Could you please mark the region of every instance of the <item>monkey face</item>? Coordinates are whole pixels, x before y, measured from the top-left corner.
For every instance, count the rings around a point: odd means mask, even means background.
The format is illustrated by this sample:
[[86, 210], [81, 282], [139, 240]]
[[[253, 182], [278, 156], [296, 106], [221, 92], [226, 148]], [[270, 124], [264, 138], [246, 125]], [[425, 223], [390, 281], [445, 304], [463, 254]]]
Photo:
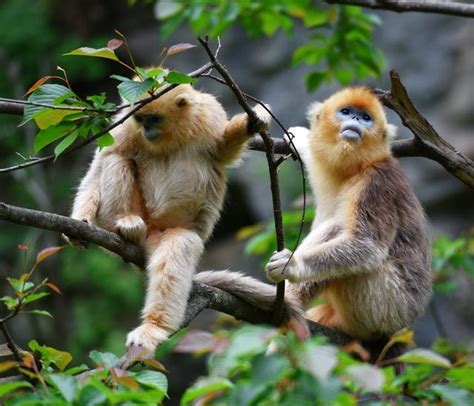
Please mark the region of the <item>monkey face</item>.
[[339, 133], [339, 136], [344, 140], [351, 142], [359, 142], [367, 130], [372, 128], [373, 124], [371, 115], [364, 110], [355, 108], [355, 107], [349, 105], [340, 109], [336, 114], [337, 119], [341, 122]]
[[165, 153], [191, 146], [202, 146], [206, 148], [215, 145], [224, 130], [227, 120], [226, 114], [219, 102], [211, 95], [197, 91], [191, 85], [179, 85], [152, 102], [145, 105], [134, 114], [133, 120], [138, 131], [137, 135], [143, 140], [150, 151]]

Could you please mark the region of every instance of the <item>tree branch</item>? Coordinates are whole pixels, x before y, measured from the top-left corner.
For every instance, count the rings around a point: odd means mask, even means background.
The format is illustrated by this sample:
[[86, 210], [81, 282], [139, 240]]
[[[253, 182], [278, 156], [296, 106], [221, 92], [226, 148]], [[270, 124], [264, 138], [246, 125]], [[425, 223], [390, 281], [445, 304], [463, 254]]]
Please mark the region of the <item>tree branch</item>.
[[[263, 143], [268, 165], [272, 198], [277, 250], [282, 251], [285, 247], [284, 234], [278, 174], [278, 164], [275, 158], [273, 141], [268, 132], [263, 131], [259, 133]], [[209, 46], [208, 39], [204, 40], [198, 36], [198, 40], [204, 48], [210, 60], [214, 67], [220, 74], [227, 85], [233, 92], [238, 102], [248, 116], [250, 132], [258, 126], [259, 119], [254, 111], [247, 102], [243, 93], [226, 68], [223, 66], [212, 52]], [[284, 307], [285, 281], [282, 281], [277, 284], [277, 288], [274, 309], [273, 320], [275, 324], [279, 324], [282, 320]]]
[[332, 4], [352, 5], [375, 9], [380, 9], [398, 12], [414, 12], [435, 13], [449, 15], [472, 18], [474, 17], [474, 5], [465, 4], [460, 2], [427, 0], [419, 1], [397, 0], [326, 0], [327, 3]]
[[419, 113], [410, 99], [406, 90], [400, 79], [399, 74], [394, 70], [390, 70], [391, 84], [391, 91], [375, 90], [385, 105], [396, 112], [401, 118], [404, 125], [411, 130], [415, 137], [410, 140], [404, 140], [398, 147], [399, 151], [405, 156], [422, 156], [433, 160], [441, 164], [447, 171], [451, 173], [467, 185], [474, 189], [474, 162], [459, 152], [450, 144], [440, 136], [426, 119]]
[[[145, 262], [145, 255], [143, 249], [123, 239], [119, 235], [74, 219], [64, 216], [51, 213], [28, 209], [10, 205], [0, 202], [0, 219], [14, 223], [62, 233], [79, 240], [85, 240], [103, 247], [120, 256], [124, 261], [133, 263], [143, 269]], [[270, 324], [275, 325], [271, 312], [264, 311], [233, 295], [220, 289], [202, 284], [194, 283], [185, 315], [183, 327], [189, 324], [203, 309], [211, 309], [228, 314], [240, 320], [255, 324]], [[312, 334], [325, 335], [335, 344], [344, 344], [350, 341], [350, 338], [341, 332], [313, 322], [309, 321]]]

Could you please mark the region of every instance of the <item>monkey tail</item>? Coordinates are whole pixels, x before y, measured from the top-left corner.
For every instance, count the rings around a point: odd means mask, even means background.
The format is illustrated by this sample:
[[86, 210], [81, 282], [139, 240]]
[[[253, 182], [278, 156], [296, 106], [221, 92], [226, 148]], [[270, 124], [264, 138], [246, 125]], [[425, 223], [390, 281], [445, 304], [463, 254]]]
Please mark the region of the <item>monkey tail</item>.
[[[253, 305], [265, 311], [271, 311], [274, 304], [276, 293], [276, 286], [262, 282], [256, 279], [238, 272], [223, 270], [221, 271], [206, 271], [195, 274], [194, 281], [218, 288], [228, 292]], [[286, 291], [285, 297], [284, 318], [286, 322], [292, 321], [296, 321], [302, 325], [306, 326], [307, 324], [305, 317], [305, 313], [299, 300]]]

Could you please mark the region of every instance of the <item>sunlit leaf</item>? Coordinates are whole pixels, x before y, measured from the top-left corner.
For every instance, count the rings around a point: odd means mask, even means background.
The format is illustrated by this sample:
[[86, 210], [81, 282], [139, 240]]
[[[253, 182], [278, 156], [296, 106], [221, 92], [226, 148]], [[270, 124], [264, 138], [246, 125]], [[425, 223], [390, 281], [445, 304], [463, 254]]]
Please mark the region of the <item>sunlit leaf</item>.
[[156, 82], [152, 78], [148, 78], [143, 81], [134, 81], [132, 80], [124, 81], [117, 86], [118, 91], [121, 97], [127, 101], [131, 104], [134, 104], [142, 95], [148, 91], [154, 86]]
[[447, 358], [427, 349], [418, 348], [407, 352], [396, 358], [399, 361], [409, 363], [426, 364], [442, 368], [450, 368], [452, 364]]
[[169, 47], [166, 52], [166, 56], [171, 56], [185, 51], [195, 47], [197, 46], [189, 43], [180, 43]]
[[187, 75], [187, 74], [175, 71], [170, 71], [166, 77], [166, 81], [169, 83], [174, 84], [192, 84], [197, 82], [197, 80]]
[[42, 357], [41, 361], [47, 365], [53, 363], [57, 366], [60, 371], [63, 371], [70, 363], [72, 361], [72, 357], [70, 353], [63, 351], [50, 347], [44, 345], [40, 345], [36, 340], [31, 340], [28, 344], [29, 348], [34, 351], [40, 352]]
[[110, 59], [115, 61], [119, 60], [113, 50], [106, 47], [97, 49], [89, 47], [82, 47], [62, 55], [71, 56], [86, 56]]
[[50, 293], [44, 292], [39, 292], [41, 293], [36, 293], [29, 295], [25, 296], [22, 301], [23, 304], [27, 304], [41, 299], [49, 295], [50, 295]]
[[52, 318], [54, 318], [51, 313], [45, 310], [40, 310], [36, 309], [34, 310], [30, 310], [26, 313], [35, 314], [46, 316]]
[[136, 380], [143, 385], [162, 390], [164, 394], [167, 392], [168, 386], [167, 379], [165, 375], [158, 371], [144, 370], [139, 372], [135, 376]]
[[167, 0], [165, 1], [157, 1], [155, 4], [154, 11], [155, 17], [159, 20], [167, 19], [177, 14], [185, 6], [182, 2], [178, 0]]
[[35, 265], [39, 265], [42, 262], [47, 258], [55, 254], [64, 248], [64, 246], [52, 246], [54, 247], [49, 247], [42, 250], [37, 254]]
[[[74, 110], [47, 109], [45, 109], [40, 112], [34, 116], [34, 120], [37, 125], [41, 130], [46, 129], [57, 124], [61, 123], [65, 117], [78, 114], [78, 112]], [[80, 112], [78, 116], [83, 116]]]
[[378, 368], [374, 366], [366, 364], [367, 365], [354, 365], [347, 368], [347, 372], [358, 386], [363, 389], [370, 392], [381, 392], [383, 387], [384, 381], [385, 380], [383, 372]]
[[101, 150], [106, 147], [113, 145], [115, 141], [113, 137], [110, 133], [106, 133], [98, 138], [97, 141], [100, 150]]

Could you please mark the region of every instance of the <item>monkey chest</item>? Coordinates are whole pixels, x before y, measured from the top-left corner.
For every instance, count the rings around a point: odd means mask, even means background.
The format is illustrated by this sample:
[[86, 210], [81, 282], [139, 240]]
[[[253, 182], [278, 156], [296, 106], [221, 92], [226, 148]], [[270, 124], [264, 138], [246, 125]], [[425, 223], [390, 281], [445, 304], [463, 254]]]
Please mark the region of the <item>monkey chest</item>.
[[179, 223], [191, 219], [205, 202], [210, 182], [210, 168], [204, 163], [197, 161], [179, 160], [164, 162], [157, 162], [152, 165], [138, 167], [138, 180], [142, 194], [145, 207], [149, 217], [154, 218], [165, 217]]

